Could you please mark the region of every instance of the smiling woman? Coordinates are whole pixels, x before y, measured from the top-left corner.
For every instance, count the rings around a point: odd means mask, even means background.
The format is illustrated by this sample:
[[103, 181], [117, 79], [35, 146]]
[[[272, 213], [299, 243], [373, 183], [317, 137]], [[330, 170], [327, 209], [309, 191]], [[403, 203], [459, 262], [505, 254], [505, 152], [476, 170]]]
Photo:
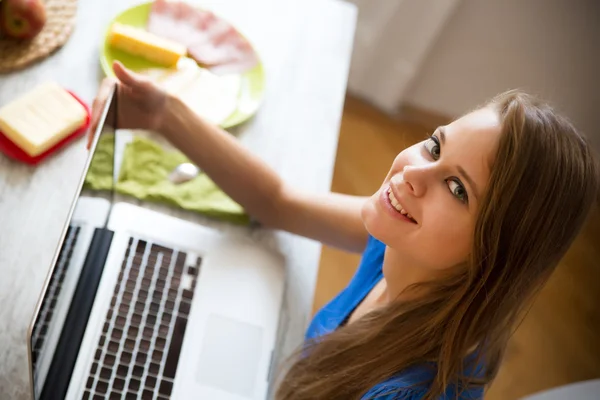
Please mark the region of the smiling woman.
[[114, 70], [119, 81], [105, 80], [94, 106], [92, 126], [97, 123], [97, 115], [113, 85], [118, 84], [120, 125], [129, 128], [146, 128], [161, 132], [259, 223], [363, 254], [358, 270], [349, 285], [316, 315], [306, 333], [306, 341], [284, 372], [280, 372], [275, 395], [277, 399], [481, 399], [485, 386], [495, 378], [508, 338], [520, 316], [549, 277], [579, 231], [595, 199], [599, 184], [598, 166], [584, 137], [548, 106], [521, 92], [505, 92], [484, 106], [435, 131], [429, 138], [398, 153], [379, 189], [368, 199], [337, 194], [313, 195], [296, 190], [230, 136], [192, 111], [181, 101], [147, 79], [115, 63]]
[[282, 399], [341, 399], [345, 398], [378, 399], [460, 399], [482, 398], [484, 389], [497, 373], [508, 338], [522, 313], [548, 278], [580, 229], [598, 190], [598, 166], [586, 141], [567, 120], [557, 114], [548, 106], [523, 93], [510, 92], [500, 95], [483, 107], [437, 130], [426, 140], [402, 151], [395, 159], [379, 190], [364, 203], [361, 215], [370, 238], [357, 272], [348, 287], [317, 313], [307, 333], [307, 343], [282, 380], [278, 395]]

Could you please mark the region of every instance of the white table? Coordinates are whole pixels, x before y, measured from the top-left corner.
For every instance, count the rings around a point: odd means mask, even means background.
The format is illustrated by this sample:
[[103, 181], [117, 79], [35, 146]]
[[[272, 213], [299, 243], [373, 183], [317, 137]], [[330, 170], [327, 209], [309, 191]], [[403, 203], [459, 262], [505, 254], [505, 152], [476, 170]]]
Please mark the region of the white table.
[[[314, 192], [327, 192], [330, 188], [354, 34], [356, 11], [353, 6], [340, 0], [198, 0], [197, 3], [220, 12], [239, 27], [255, 44], [264, 62], [268, 80], [265, 100], [256, 118], [236, 131], [241, 142], [275, 168], [287, 182]], [[65, 222], [87, 154], [82, 139], [37, 167], [30, 167], [0, 156], [0, 399], [24, 399], [29, 397], [26, 331]], [[54, 80], [77, 93], [86, 101], [91, 103], [103, 74], [97, 61], [101, 36], [112, 16], [136, 2], [129, 0], [82, 0], [79, 5], [76, 29], [67, 44], [51, 57], [22, 71], [0, 76], [0, 106], [44, 80]], [[246, 231], [282, 251], [287, 258], [288, 288], [286, 295], [286, 318], [279, 361], [300, 345], [310, 317], [321, 247], [319, 243], [281, 232]], [[193, 220], [221, 229], [245, 229], [195, 216]]]

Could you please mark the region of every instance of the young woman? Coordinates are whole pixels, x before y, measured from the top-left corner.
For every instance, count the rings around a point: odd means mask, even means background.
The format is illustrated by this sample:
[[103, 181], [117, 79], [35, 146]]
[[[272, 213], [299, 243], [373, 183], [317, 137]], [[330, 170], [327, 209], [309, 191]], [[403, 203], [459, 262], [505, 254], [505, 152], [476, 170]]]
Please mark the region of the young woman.
[[265, 226], [284, 230], [345, 249], [363, 253], [361, 264], [349, 285], [316, 315], [306, 334], [306, 341], [278, 381], [276, 399], [463, 399], [482, 398], [484, 388], [497, 373], [507, 341], [519, 318], [548, 278], [579, 231], [596, 198], [599, 184], [598, 166], [584, 137], [548, 106], [521, 92], [504, 92], [480, 108], [433, 132], [431, 137], [402, 151], [395, 159], [379, 190], [372, 197], [362, 198], [331, 193], [317, 196], [297, 191], [228, 134], [202, 120], [177, 99], [170, 96], [146, 79], [115, 63], [114, 70], [118, 79], [105, 79], [94, 103], [92, 133], [109, 89], [118, 84], [120, 127], [158, 130], [190, 158], [251, 215]]

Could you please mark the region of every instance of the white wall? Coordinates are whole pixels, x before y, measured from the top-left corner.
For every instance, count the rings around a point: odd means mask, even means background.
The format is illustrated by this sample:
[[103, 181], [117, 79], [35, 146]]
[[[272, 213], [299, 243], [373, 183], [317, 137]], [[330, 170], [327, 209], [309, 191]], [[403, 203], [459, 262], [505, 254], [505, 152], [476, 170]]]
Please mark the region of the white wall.
[[411, 82], [420, 71], [420, 66], [440, 31], [453, 11], [461, 0], [346, 0], [358, 6], [359, 11], [348, 86], [349, 91], [389, 113], [395, 113]]
[[511, 88], [519, 87], [535, 93], [547, 99], [572, 120], [576, 126], [588, 134], [600, 148], [600, 1], [594, 0], [462, 0], [426, 56], [419, 72], [406, 93], [404, 101], [417, 106], [450, 116], [459, 115], [481, 103], [498, 92]]

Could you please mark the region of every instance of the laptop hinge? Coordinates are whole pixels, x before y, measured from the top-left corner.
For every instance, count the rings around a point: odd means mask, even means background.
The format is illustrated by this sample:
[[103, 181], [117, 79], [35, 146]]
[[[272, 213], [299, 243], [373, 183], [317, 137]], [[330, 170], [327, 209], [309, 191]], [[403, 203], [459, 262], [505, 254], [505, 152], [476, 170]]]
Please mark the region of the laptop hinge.
[[41, 395], [39, 400], [64, 399], [66, 395], [90, 314], [111, 244], [113, 236], [113, 232], [105, 228], [96, 228], [81, 271], [81, 275], [74, 293], [61, 333]]

